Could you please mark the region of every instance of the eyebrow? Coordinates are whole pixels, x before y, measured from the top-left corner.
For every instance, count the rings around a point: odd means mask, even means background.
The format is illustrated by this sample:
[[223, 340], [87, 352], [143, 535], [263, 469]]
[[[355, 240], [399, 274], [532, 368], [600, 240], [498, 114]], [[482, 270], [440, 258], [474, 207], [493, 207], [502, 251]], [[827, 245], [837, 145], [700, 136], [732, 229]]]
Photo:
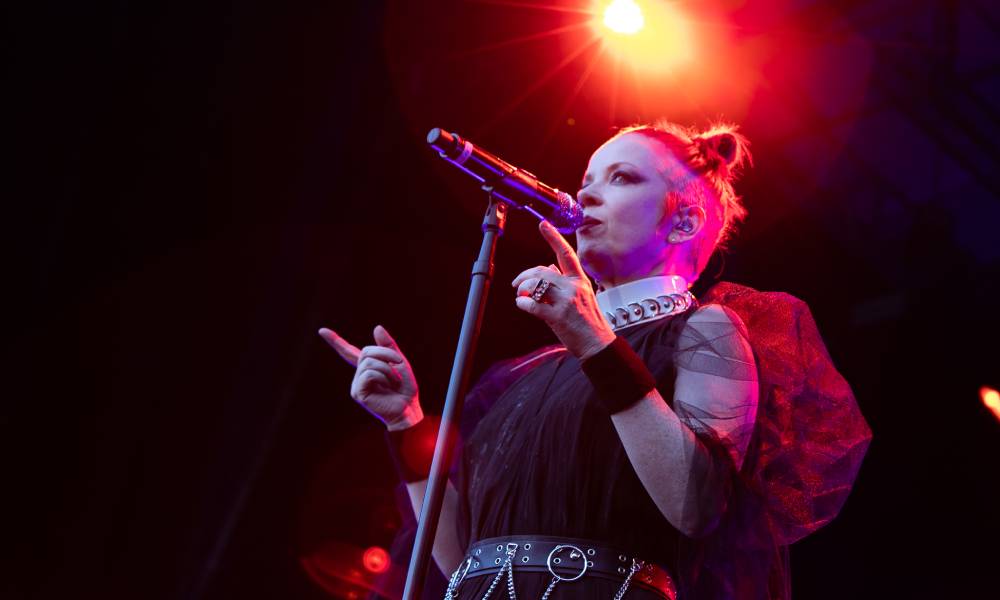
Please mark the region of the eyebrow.
[[[638, 170], [638, 167], [635, 165], [626, 161], [619, 161], [609, 165], [605, 170], [605, 173], [610, 172], [621, 166], [626, 165]], [[581, 187], [585, 187], [587, 185], [593, 180], [593, 176], [591, 173], [587, 173], [583, 179], [581, 183]]]

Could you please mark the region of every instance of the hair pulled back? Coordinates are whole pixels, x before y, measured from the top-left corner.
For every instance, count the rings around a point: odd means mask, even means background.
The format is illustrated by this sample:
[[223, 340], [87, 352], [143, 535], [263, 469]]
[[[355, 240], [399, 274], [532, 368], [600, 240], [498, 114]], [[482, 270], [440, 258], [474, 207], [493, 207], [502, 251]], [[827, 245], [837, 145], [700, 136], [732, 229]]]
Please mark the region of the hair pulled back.
[[626, 127], [613, 137], [634, 133], [659, 141], [680, 161], [685, 165], [692, 176], [674, 182], [674, 189], [669, 193], [668, 214], [687, 206], [700, 206], [706, 211], [706, 220], [701, 246], [695, 249], [696, 270], [701, 273], [715, 249], [724, 249], [736, 227], [745, 217], [747, 212], [733, 186], [746, 165], [753, 165], [747, 138], [738, 132], [738, 126], [727, 123], [713, 123], [703, 131], [664, 120], [651, 124]]

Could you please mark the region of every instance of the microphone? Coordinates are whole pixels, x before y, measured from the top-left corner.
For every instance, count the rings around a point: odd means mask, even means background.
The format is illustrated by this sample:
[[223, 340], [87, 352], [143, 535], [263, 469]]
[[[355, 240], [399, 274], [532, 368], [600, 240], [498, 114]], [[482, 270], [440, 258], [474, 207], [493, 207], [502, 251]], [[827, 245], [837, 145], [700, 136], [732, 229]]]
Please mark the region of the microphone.
[[547, 220], [563, 234], [573, 233], [582, 224], [584, 217], [583, 210], [571, 195], [542, 183], [536, 176], [510, 164], [491, 153], [454, 134], [435, 127], [427, 134], [427, 142], [444, 159], [470, 175], [483, 184], [483, 188], [511, 207], [529, 212], [540, 220]]

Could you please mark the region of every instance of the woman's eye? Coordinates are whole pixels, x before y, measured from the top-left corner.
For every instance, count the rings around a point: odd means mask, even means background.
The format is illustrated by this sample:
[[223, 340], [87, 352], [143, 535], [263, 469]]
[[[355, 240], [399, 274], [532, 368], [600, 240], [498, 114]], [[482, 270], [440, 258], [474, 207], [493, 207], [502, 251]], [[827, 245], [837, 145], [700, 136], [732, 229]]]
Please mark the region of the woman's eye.
[[629, 183], [635, 181], [634, 177], [630, 174], [622, 171], [615, 171], [611, 176], [610, 181], [613, 183]]

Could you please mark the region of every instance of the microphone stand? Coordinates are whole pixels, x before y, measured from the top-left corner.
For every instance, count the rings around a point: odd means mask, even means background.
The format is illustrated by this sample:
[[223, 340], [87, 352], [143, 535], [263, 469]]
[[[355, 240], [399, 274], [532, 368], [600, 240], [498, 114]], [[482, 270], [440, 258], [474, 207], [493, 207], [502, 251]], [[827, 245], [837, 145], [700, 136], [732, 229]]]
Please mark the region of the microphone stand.
[[495, 197], [493, 186], [483, 185], [489, 197], [488, 207], [482, 224], [483, 238], [478, 258], [473, 265], [469, 292], [433, 457], [403, 594], [403, 600], [416, 600], [422, 592], [448, 478], [448, 472], [466, 390], [485, 309], [489, 286], [494, 270], [493, 260], [498, 237], [502, 235], [506, 221], [508, 206]]

